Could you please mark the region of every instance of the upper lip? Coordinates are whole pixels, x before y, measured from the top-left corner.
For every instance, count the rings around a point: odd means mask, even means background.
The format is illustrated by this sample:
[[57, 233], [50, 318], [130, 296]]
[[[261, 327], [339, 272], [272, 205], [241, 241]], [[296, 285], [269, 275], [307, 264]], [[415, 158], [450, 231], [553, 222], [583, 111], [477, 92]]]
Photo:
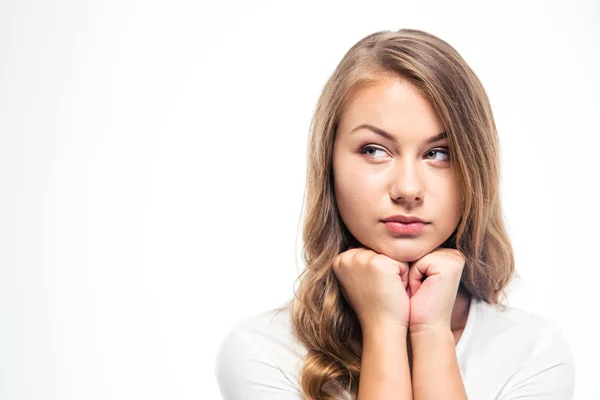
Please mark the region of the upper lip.
[[415, 216], [407, 215], [394, 215], [384, 219], [384, 222], [398, 222], [405, 223], [418, 222], [425, 223], [421, 219]]

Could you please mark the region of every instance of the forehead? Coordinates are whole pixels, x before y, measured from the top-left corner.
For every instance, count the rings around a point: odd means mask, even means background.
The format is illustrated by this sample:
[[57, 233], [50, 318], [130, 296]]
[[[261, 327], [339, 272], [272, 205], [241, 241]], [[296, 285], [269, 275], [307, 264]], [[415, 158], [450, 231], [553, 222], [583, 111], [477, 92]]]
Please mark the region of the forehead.
[[443, 126], [437, 117], [431, 104], [419, 91], [414, 85], [404, 79], [396, 78], [384, 78], [379, 81], [360, 88], [350, 95], [345, 109], [340, 118], [340, 133], [348, 132], [363, 123], [371, 124], [396, 135], [404, 135], [420, 137], [442, 132]]

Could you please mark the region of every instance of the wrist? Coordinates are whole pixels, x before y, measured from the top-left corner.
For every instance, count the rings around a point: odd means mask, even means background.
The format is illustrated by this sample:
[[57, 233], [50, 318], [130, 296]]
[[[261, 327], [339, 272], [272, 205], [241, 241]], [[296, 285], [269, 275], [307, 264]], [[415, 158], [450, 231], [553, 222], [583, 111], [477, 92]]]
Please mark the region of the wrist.
[[428, 336], [445, 335], [452, 332], [451, 327], [449, 323], [445, 324], [435, 324], [409, 325], [408, 330], [408, 334], [411, 336]]
[[412, 347], [419, 347], [422, 343], [429, 345], [432, 343], [441, 344], [446, 343], [454, 345], [454, 336], [450, 328], [451, 327], [430, 327], [426, 328], [420, 327], [414, 329], [409, 327], [408, 336]]
[[393, 338], [393, 337], [406, 339], [409, 333], [409, 328], [407, 325], [393, 321], [375, 321], [367, 323], [361, 325], [363, 340], [375, 337], [382, 337]]

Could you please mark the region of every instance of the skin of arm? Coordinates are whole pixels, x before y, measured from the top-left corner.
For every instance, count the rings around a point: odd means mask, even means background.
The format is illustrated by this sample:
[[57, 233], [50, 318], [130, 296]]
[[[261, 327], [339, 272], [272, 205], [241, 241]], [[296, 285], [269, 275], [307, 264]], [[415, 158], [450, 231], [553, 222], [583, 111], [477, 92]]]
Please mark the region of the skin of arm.
[[454, 335], [452, 331], [452, 313], [457, 297], [465, 261], [465, 255], [456, 249], [438, 248], [411, 264], [409, 272], [410, 306], [409, 336], [411, 353], [413, 398], [417, 400], [463, 400], [468, 398], [462, 379], [456, 354], [456, 347]]
[[408, 327], [389, 324], [379, 324], [363, 328], [363, 345], [358, 400], [399, 399], [406, 400], [413, 399], [408, 350]]
[[409, 328], [409, 336], [411, 353], [413, 400], [435, 400], [439, 399], [464, 400], [468, 399], [461, 376], [455, 349], [455, 341], [451, 330], [424, 330], [412, 333]]

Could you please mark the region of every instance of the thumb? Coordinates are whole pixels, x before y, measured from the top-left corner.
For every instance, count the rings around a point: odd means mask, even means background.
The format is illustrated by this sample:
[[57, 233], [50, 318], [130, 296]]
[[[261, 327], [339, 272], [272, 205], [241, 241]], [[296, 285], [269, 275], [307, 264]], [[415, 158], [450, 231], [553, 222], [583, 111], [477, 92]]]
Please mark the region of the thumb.
[[415, 294], [421, 285], [424, 274], [420, 272], [418, 268], [413, 265], [412, 264], [408, 274], [409, 297]]
[[408, 288], [409, 280], [409, 267], [408, 263], [404, 262], [398, 262], [399, 274], [404, 288], [406, 289]]

